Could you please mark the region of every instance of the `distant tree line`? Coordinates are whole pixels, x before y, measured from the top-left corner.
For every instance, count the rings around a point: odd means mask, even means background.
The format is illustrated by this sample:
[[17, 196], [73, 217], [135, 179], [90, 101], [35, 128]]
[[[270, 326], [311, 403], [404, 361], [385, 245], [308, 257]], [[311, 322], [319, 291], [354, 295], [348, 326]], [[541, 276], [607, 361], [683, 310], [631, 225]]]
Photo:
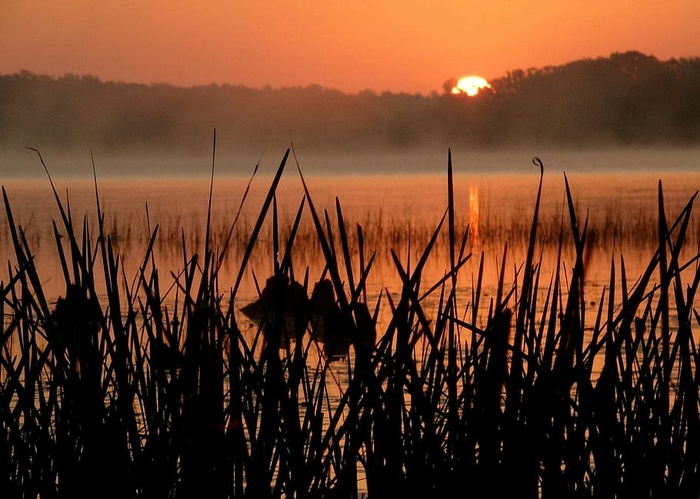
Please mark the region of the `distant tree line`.
[[106, 150], [131, 150], [141, 148], [176, 151], [209, 150], [214, 127], [227, 148], [255, 151], [292, 143], [303, 144], [305, 150], [350, 151], [354, 149], [407, 149], [430, 145], [488, 147], [527, 145], [597, 146], [602, 145], [700, 145], [700, 58], [661, 60], [638, 52], [624, 52], [604, 58], [578, 60], [561, 66], [512, 71], [491, 82], [492, 90], [473, 97], [450, 94], [452, 81], [445, 82], [443, 93], [428, 95], [366, 91], [349, 94], [315, 85], [280, 89], [222, 85], [181, 87], [165, 84], [149, 85], [106, 81], [90, 76], [67, 75], [56, 78], [25, 72], [0, 76], [0, 146], [95, 148]]

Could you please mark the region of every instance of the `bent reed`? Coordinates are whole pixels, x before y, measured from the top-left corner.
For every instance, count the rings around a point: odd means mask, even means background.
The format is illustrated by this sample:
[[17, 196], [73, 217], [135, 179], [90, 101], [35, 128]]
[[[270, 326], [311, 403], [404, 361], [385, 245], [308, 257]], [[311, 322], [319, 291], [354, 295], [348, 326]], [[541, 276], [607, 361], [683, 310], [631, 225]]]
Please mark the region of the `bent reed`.
[[[95, 175], [96, 235], [87, 220], [77, 221], [54, 187], [41, 155], [61, 215], [52, 227], [66, 291], [54, 306], [47, 297], [22, 226], [15, 225], [8, 193], [2, 191], [14, 250], [7, 282], [2, 285], [0, 355], [0, 488], [5, 498], [95, 497], [134, 498], [264, 498], [451, 497], [455, 495], [523, 497], [687, 497], [700, 491], [700, 419], [698, 415], [698, 353], [693, 328], [700, 318], [693, 304], [700, 279], [699, 252], [682, 261], [695, 195], [675, 218], [667, 219], [661, 182], [658, 189], [658, 243], [643, 274], [633, 281], [626, 274], [624, 258], [611, 262], [610, 280], [593, 309], [584, 297], [588, 241], [587, 220], [578, 217], [565, 174], [567, 220], [561, 224], [558, 262], [548, 282], [541, 282], [543, 260], [537, 254], [543, 164], [535, 157], [540, 176], [524, 262], [518, 265], [513, 286], [505, 284], [506, 247], [495, 297], [482, 292], [484, 256], [468, 253], [469, 228], [456, 226], [451, 153], [447, 165], [447, 207], [417, 259], [402, 261], [395, 247], [389, 249], [401, 286], [368, 303], [366, 287], [377, 252], [366, 249], [362, 225], [351, 235], [338, 199], [335, 214], [317, 211], [298, 162], [297, 171], [305, 193], [287, 238], [280, 237], [275, 193], [292, 150], [287, 150], [273, 179], [241, 259], [235, 282], [221, 282], [219, 272], [237, 228], [234, 220], [223, 244], [212, 244], [208, 217], [203, 253], [191, 252], [182, 234], [182, 269], [161, 273], [153, 249], [159, 235], [157, 225], [152, 230], [136, 275], [127, 275], [106, 229]], [[273, 277], [296, 283], [309, 295], [315, 281], [330, 281], [338, 311], [333, 323], [349, 338], [346, 355], [325, 358], [303, 309], [291, 321], [284, 317], [286, 292], [265, 297], [269, 306], [252, 339], [241, 330], [239, 290], [265, 221], [272, 222]], [[325, 264], [321, 277], [294, 267], [295, 237], [309, 214]], [[439, 238], [447, 236], [450, 267], [437, 282], [425, 282], [423, 273]], [[471, 258], [481, 258], [469, 291], [458, 293], [458, 277]], [[573, 245], [575, 260], [570, 268], [562, 258], [565, 243]], [[376, 343], [367, 343], [368, 328], [376, 329]], [[378, 322], [380, 310], [388, 311], [388, 320]]]

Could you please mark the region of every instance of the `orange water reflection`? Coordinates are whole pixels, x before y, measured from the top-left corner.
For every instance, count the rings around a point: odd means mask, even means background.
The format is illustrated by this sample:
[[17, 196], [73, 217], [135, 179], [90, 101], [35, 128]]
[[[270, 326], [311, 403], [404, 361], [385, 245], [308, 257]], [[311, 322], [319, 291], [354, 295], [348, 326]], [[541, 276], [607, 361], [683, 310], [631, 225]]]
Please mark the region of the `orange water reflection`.
[[480, 220], [479, 191], [477, 185], [469, 185], [469, 236], [470, 248], [472, 251], [477, 250], [480, 246], [480, 234], [479, 230]]
[[[367, 281], [368, 303], [373, 303], [382, 292], [399, 293], [401, 282], [390, 253], [393, 249], [405, 268], [413, 267], [447, 207], [446, 178], [435, 174], [408, 175], [375, 175], [307, 178], [313, 203], [322, 218], [326, 216], [336, 231], [334, 240], [338, 242], [336, 197], [340, 204], [350, 244], [354, 272], [359, 275], [358, 227], [363, 231], [365, 260], [376, 250], [376, 259]], [[628, 277], [639, 275], [651, 256], [656, 242], [657, 197], [658, 180], [663, 177], [667, 217], [672, 218], [700, 185], [700, 174], [682, 173], [590, 174], [568, 176], [580, 220], [588, 216], [589, 237], [594, 241], [587, 276], [588, 292], [593, 302], [609, 279], [610, 261], [624, 255]], [[127, 275], [137, 272], [151, 232], [157, 224], [156, 260], [162, 276], [183, 268], [183, 251], [201, 253], [204, 248], [209, 179], [110, 180], [99, 183], [107, 231], [120, 252]], [[484, 258], [483, 304], [495, 293], [504, 249], [507, 244], [506, 285], [517, 280], [517, 268], [524, 259], [539, 177], [530, 173], [518, 175], [455, 175], [456, 232], [459, 240], [469, 227], [468, 240], [473, 256], [460, 274], [459, 291], [464, 303], [469, 303], [480, 258]], [[64, 291], [50, 220], [60, 217], [47, 182], [14, 180], [5, 185], [16, 222], [23, 227], [47, 294], [54, 298]], [[538, 238], [543, 287], [556, 266], [556, 249], [560, 233], [570, 234], [564, 203], [564, 181], [561, 175], [547, 174], [544, 179]], [[222, 290], [232, 286], [240, 267], [241, 258], [271, 179], [256, 177], [238, 218], [220, 278]], [[239, 208], [248, 178], [228, 177], [215, 180], [212, 204], [212, 247], [221, 249]], [[292, 251], [296, 275], [300, 277], [308, 267], [312, 283], [320, 278], [324, 268], [313, 224], [307, 206]], [[273, 272], [272, 224], [266, 221], [245, 274], [238, 300], [242, 305], [256, 298], [253, 273], [262, 281]], [[93, 181], [56, 181], [60, 193], [68, 192], [74, 218], [81, 221], [86, 215], [94, 235], [96, 216]], [[297, 174], [284, 175], [276, 196], [281, 234], [288, 234], [304, 193]], [[449, 267], [446, 233], [444, 226], [423, 276], [427, 286], [441, 278]], [[2, 259], [14, 263], [6, 216], [0, 217]], [[572, 242], [564, 237], [563, 262], [571, 270], [574, 255]], [[690, 239], [699, 239], [697, 222], [691, 228]], [[6, 268], [2, 279], [7, 282]]]

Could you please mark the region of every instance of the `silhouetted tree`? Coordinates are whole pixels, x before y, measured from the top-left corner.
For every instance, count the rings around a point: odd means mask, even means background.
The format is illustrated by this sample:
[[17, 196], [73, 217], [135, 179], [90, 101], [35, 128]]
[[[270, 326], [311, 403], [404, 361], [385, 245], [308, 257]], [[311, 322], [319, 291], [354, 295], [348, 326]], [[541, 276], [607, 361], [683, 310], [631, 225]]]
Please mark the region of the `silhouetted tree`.
[[148, 85], [100, 80], [91, 76], [66, 75], [57, 79], [24, 71], [0, 77], [0, 147], [49, 146], [71, 148], [97, 148], [120, 151], [144, 148], [176, 152], [185, 151], [202, 152], [209, 148], [211, 129], [215, 127], [233, 149], [257, 152], [281, 143], [295, 142], [306, 150], [351, 151], [358, 147], [365, 149], [403, 149], [434, 144], [491, 147], [513, 144], [588, 145], [640, 144], [699, 144], [700, 136], [700, 58], [662, 60], [633, 50], [603, 58], [577, 60], [560, 66], [512, 70], [490, 82], [494, 92], [480, 92], [475, 98], [450, 94], [458, 80], [451, 78], [442, 83], [443, 94], [419, 95], [370, 91], [348, 94], [319, 86], [256, 89], [235, 85], [208, 85], [185, 88], [164, 84]]

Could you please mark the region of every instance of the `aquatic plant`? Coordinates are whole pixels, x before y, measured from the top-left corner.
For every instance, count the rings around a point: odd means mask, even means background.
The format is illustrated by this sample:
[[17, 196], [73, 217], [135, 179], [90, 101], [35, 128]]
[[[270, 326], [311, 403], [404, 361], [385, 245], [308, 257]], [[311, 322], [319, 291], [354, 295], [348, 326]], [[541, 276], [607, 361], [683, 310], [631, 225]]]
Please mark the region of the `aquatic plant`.
[[[358, 224], [352, 232], [337, 198], [334, 213], [318, 210], [298, 162], [296, 168], [305, 193], [289, 231], [281, 235], [275, 192], [293, 150], [286, 151], [246, 242], [235, 282], [222, 282], [220, 270], [239, 228], [237, 216], [220, 241], [214, 244], [210, 198], [202, 251], [193, 250], [181, 231], [182, 267], [161, 273], [154, 250], [160, 227], [151, 228], [136, 276], [128, 276], [107, 230], [95, 174], [96, 230], [87, 218], [74, 220], [69, 203], [60, 198], [46, 169], [60, 215], [52, 228], [65, 291], [55, 304], [47, 297], [23, 228], [14, 221], [9, 193], [2, 191], [13, 250], [8, 281], [1, 286], [3, 326], [0, 341], [0, 489], [5, 497], [197, 497], [206, 489], [208, 497], [324, 497], [453, 496], [454, 492], [525, 497], [662, 497], [695, 495], [699, 489], [698, 353], [692, 325], [700, 322], [694, 303], [700, 278], [699, 253], [683, 260], [695, 195], [675, 217], [667, 218], [662, 185], [658, 185], [657, 245], [644, 272], [635, 280], [628, 279], [624, 258], [612, 259], [609, 285], [593, 301], [586, 294], [586, 269], [591, 255], [588, 219], [578, 214], [565, 173], [566, 217], [560, 221], [559, 257], [547, 283], [543, 271], [539, 210], [544, 165], [535, 158], [540, 175], [523, 261], [511, 267], [505, 246], [495, 295], [483, 293], [484, 254], [469, 253], [469, 227], [461, 225], [454, 201], [452, 159], [448, 152], [447, 207], [421, 248], [388, 248], [401, 287], [386, 290], [370, 303], [366, 287], [378, 252], [367, 248], [365, 229]], [[250, 336], [241, 327], [239, 287], [266, 221], [271, 223], [272, 281], [297, 282], [302, 293], [313, 301], [313, 282], [330, 284], [335, 312], [329, 326], [342, 332], [344, 351], [329, 356], [303, 308], [299, 320], [286, 321], [288, 293], [264, 294], [263, 316]], [[309, 222], [324, 262], [321, 276], [293, 266], [302, 222]], [[449, 266], [433, 283], [424, 272], [441, 239], [446, 242]], [[459, 278], [469, 260], [478, 259], [478, 270], [466, 292]], [[567, 243], [573, 245], [574, 262], [570, 268], [563, 257]]]

